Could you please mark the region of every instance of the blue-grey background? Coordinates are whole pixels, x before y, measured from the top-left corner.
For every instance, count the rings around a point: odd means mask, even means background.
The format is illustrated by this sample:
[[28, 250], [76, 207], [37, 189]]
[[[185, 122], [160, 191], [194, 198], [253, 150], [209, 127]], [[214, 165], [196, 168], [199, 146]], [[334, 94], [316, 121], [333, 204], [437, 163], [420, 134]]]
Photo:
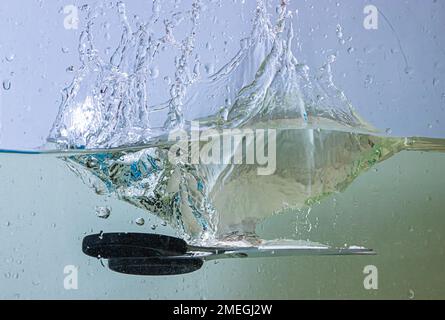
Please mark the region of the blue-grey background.
[[[330, 54], [337, 54], [337, 62], [333, 65], [334, 81], [343, 90], [363, 117], [383, 131], [387, 130], [394, 135], [405, 136], [418, 135], [436, 137], [445, 137], [445, 36], [445, 0], [377, 0], [373, 1], [351, 0], [336, 1], [324, 0], [310, 1], [294, 0], [290, 2], [290, 9], [299, 11], [293, 17], [298, 41], [294, 41], [294, 52], [297, 58], [314, 69], [323, 65]], [[66, 71], [70, 66], [79, 67], [77, 49], [78, 39], [83, 26], [81, 22], [77, 30], [65, 30], [63, 7], [70, 4], [81, 6], [95, 1], [53, 0], [20, 0], [0, 2], [0, 108], [0, 148], [34, 148], [44, 143], [58, 110], [61, 98], [60, 91], [69, 84], [74, 74]], [[239, 48], [239, 40], [250, 31], [252, 14], [255, 7], [255, 0], [240, 1], [209, 1], [205, 13], [201, 15], [198, 36], [198, 50], [204, 63], [211, 63], [216, 70], [227, 62]], [[151, 0], [126, 0], [129, 15], [136, 14], [145, 20], [151, 13]], [[367, 30], [363, 27], [364, 7], [368, 4], [373, 4], [380, 10], [378, 30]], [[110, 27], [106, 32], [98, 26], [98, 38], [108, 35], [111, 48], [120, 37], [120, 25], [110, 17]], [[176, 10], [189, 9], [191, 0], [168, 2], [161, 16], [176, 6]], [[163, 70], [171, 69], [172, 59], [164, 58], [158, 69]], [[344, 44], [340, 43], [336, 31], [338, 24], [342, 25]], [[159, 90], [160, 101], [167, 90]], [[277, 1], [270, 1], [272, 13]], [[162, 77], [155, 81], [162, 87]], [[211, 41], [211, 49], [205, 46]]]
[[[66, 298], [134, 298], [143, 299], [188, 298], [213, 299], [230, 298], [253, 299], [270, 298], [357, 298], [436, 299], [445, 297], [445, 221], [443, 213], [445, 195], [443, 162], [445, 156], [440, 153], [402, 152], [358, 177], [344, 192], [332, 195], [313, 207], [308, 217], [292, 210], [265, 221], [258, 229], [266, 240], [280, 237], [307, 239], [336, 246], [359, 245], [376, 249], [378, 256], [350, 257], [293, 257], [277, 259], [237, 259], [208, 263], [199, 271], [188, 275], [158, 278], [130, 276], [114, 273], [81, 252], [81, 245], [84, 235], [106, 231], [154, 232], [152, 226], [157, 225], [156, 232], [168, 234], [173, 230], [162, 225], [158, 218], [115, 198], [97, 195], [67, 168], [63, 161], [49, 155], [33, 156], [2, 154], [0, 158], [0, 298]], [[294, 43], [296, 57], [314, 70], [324, 64], [328, 55], [337, 54], [338, 58], [333, 67], [335, 82], [343, 89], [364, 118], [383, 130], [391, 127], [393, 135], [419, 135], [445, 137], [444, 120], [444, 29], [445, 0], [311, 1], [293, 0], [290, 5], [294, 13], [294, 23], [299, 41]], [[74, 73], [66, 71], [67, 67], [79, 67], [76, 49], [82, 25], [78, 30], [65, 30], [62, 7], [73, 3], [79, 6], [90, 1], [18, 0], [0, 2], [0, 148], [31, 148], [43, 144], [58, 110], [61, 89], [71, 82]], [[209, 1], [206, 13], [202, 15], [197, 44], [203, 63], [213, 63], [215, 71], [237, 53], [239, 40], [250, 31], [250, 21], [255, 4], [254, 0], [236, 1]], [[106, 47], [107, 40], [112, 48], [120, 38], [120, 27], [115, 16], [102, 18], [110, 23], [109, 28], [98, 23], [98, 41]], [[366, 30], [363, 26], [363, 7], [371, 3], [376, 5], [389, 22], [381, 16], [378, 30]], [[79, 267], [79, 290], [64, 290], [64, 268], [67, 264]], [[379, 269], [379, 290], [365, 290], [363, 267], [374, 264]], [[127, 0], [128, 10], [146, 19], [150, 14], [150, 0]], [[109, 206], [113, 210], [108, 220], [96, 217], [96, 206]], [[155, 98], [161, 101], [165, 98], [165, 85], [160, 75], [151, 85], [160, 87]], [[171, 72], [172, 52], [166, 52], [162, 57], [161, 71]], [[190, 7], [191, 1], [163, 1], [170, 10], [179, 2], [177, 10]], [[336, 34], [337, 24], [342, 25], [345, 43], [340, 44]], [[133, 222], [143, 216], [146, 224], [140, 227]], [[406, 66], [401, 50], [409, 61]], [[314, 228], [305, 229], [309, 221]]]

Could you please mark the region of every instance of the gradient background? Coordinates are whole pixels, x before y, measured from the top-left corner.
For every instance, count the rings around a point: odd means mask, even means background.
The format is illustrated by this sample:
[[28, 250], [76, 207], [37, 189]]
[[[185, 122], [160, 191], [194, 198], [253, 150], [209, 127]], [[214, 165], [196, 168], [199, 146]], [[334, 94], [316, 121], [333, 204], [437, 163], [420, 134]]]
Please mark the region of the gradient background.
[[[151, 226], [161, 221], [141, 210], [112, 198], [97, 196], [58, 159], [42, 156], [0, 155], [0, 299], [53, 298], [135, 298], [139, 299], [190, 298], [246, 298], [255, 299], [270, 298], [372, 298], [424, 299], [445, 297], [445, 219], [442, 211], [445, 206], [443, 154], [419, 153], [400, 153], [361, 176], [343, 193], [329, 197], [313, 208], [310, 217], [300, 217], [295, 211], [275, 217], [260, 226], [261, 235], [267, 238], [296, 236], [296, 224], [314, 223], [312, 231], [303, 230], [297, 236], [335, 246], [362, 245], [378, 250], [378, 257], [315, 257], [232, 260], [206, 264], [203, 269], [190, 275], [154, 278], [121, 275], [107, 270], [97, 260], [86, 257], [80, 250], [82, 238], [87, 234], [103, 231], [153, 232]], [[333, 69], [335, 83], [343, 89], [361, 115], [380, 129], [391, 128], [393, 135], [416, 135], [445, 137], [445, 58], [445, 0], [307, 1], [293, 0], [289, 6], [300, 13], [293, 19], [299, 40], [294, 49], [296, 57], [314, 69], [320, 67], [331, 53], [339, 53]], [[0, 148], [32, 148], [43, 144], [58, 110], [61, 89], [71, 81], [73, 74], [66, 71], [67, 66], [79, 66], [76, 49], [80, 30], [64, 30], [62, 7], [70, 3], [81, 5], [89, 1], [20, 0], [0, 2], [0, 79], [12, 81], [10, 90], [0, 89], [1, 123]], [[244, 6], [238, 1], [212, 1], [208, 6], [208, 14], [202, 15], [199, 39], [203, 62], [214, 63], [215, 71], [238, 51], [240, 38], [249, 33], [254, 1], [246, 0]], [[363, 8], [372, 2], [387, 18], [392, 27], [380, 16], [379, 30], [365, 30]], [[379, 289], [368, 291], [363, 288], [363, 267], [372, 264], [379, 268]], [[79, 290], [64, 290], [65, 265], [79, 266]], [[136, 12], [145, 19], [150, 13], [149, 1], [127, 0], [128, 12]], [[112, 206], [112, 214], [106, 221], [95, 216], [95, 206]], [[120, 37], [120, 27], [113, 23], [110, 27], [111, 43]], [[336, 35], [336, 24], [342, 24], [346, 44], [340, 44]], [[162, 77], [152, 85], [160, 87], [158, 100], [165, 98]], [[147, 222], [143, 227], [136, 226], [133, 221], [142, 215]], [[213, 33], [216, 37], [211, 50], [205, 48]], [[169, 71], [172, 61], [166, 54], [164, 68]], [[170, 228], [158, 226], [157, 232], [169, 234]], [[179, 6], [189, 7], [191, 1], [182, 1]], [[409, 68], [408, 72], [401, 51], [405, 53]]]

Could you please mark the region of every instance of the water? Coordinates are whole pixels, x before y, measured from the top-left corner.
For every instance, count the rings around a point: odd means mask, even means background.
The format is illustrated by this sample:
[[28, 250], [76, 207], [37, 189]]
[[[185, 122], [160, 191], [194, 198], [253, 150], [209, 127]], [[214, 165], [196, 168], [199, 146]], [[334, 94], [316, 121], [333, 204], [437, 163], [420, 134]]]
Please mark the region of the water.
[[[199, 55], [194, 54], [197, 28], [204, 7], [201, 1], [194, 1], [188, 11], [174, 13], [172, 20], [165, 20], [165, 34], [160, 37], [153, 31], [159, 20], [160, 3], [153, 1], [152, 17], [144, 23], [138, 21], [133, 25], [122, 2], [117, 3], [116, 10], [122, 26], [122, 35], [119, 45], [108, 61], [102, 57], [96, 45], [93, 27], [103, 7], [86, 8], [86, 27], [81, 34], [78, 51], [82, 65], [70, 86], [65, 89], [61, 106], [48, 139], [60, 150], [108, 150], [95, 154], [66, 157], [72, 169], [99, 194], [113, 194], [118, 198], [159, 216], [175, 228], [181, 237], [198, 242], [222, 241], [233, 237], [251, 242], [259, 241], [255, 234], [255, 225], [263, 218], [281, 210], [284, 203], [300, 208], [348, 183], [347, 177], [338, 172], [336, 177], [317, 177], [317, 170], [328, 170], [331, 149], [337, 150], [343, 142], [350, 148], [349, 163], [341, 164], [352, 170], [356, 159], [354, 142], [347, 141], [329, 142], [325, 151], [324, 142], [315, 145], [326, 136], [337, 136], [330, 130], [341, 130], [353, 132], [374, 132], [373, 128], [358, 116], [344, 94], [334, 85], [331, 68], [337, 56], [330, 55], [318, 74], [313, 74], [307, 66], [298, 62], [291, 49], [294, 36], [292, 16], [285, 1], [278, 3], [275, 16], [269, 14], [266, 1], [258, 0], [250, 35], [241, 40], [239, 52], [217, 72], [206, 77], [201, 77]], [[167, 160], [172, 142], [168, 143], [166, 136], [185, 130], [193, 131], [194, 122], [199, 124], [200, 130], [255, 130], [262, 128], [278, 131], [278, 156], [272, 160], [278, 164], [277, 172], [264, 179], [254, 179], [252, 172], [265, 170], [254, 166], [227, 166], [225, 161], [236, 158], [231, 149], [211, 166], [201, 165], [200, 161], [190, 165], [181, 160], [177, 164]], [[150, 104], [154, 97], [148, 86], [153, 69], [159, 71], [154, 61], [160, 46], [165, 50], [170, 47], [178, 51], [174, 64], [175, 70], [167, 101], [160, 104]], [[174, 35], [183, 24], [177, 16], [187, 16], [189, 22], [183, 37], [180, 41]], [[268, 187], [259, 190], [239, 186], [245, 183], [245, 178]], [[261, 205], [253, 198], [255, 193], [264, 199], [275, 199], [267, 206]], [[159, 126], [152, 123], [160, 112], [162, 121]], [[238, 198], [234, 190], [249, 198], [247, 202]], [[202, 146], [212, 150], [216, 143]], [[249, 155], [241, 155], [249, 160]], [[357, 168], [358, 173], [364, 168]]]
[[[161, 22], [158, 16], [160, 3], [153, 1], [152, 16], [145, 24], [138, 20], [133, 24], [126, 11], [125, 4], [121, 2], [111, 9], [116, 10], [122, 26], [122, 33], [119, 45], [111, 56], [103, 55], [96, 44], [94, 26], [101, 11], [111, 11], [101, 6], [86, 10], [85, 28], [81, 34], [78, 50], [81, 66], [75, 75], [71, 85], [63, 90], [63, 99], [48, 140], [58, 144], [60, 148], [109, 148], [150, 143], [154, 139], [175, 129], [188, 127], [193, 120], [199, 120], [201, 126], [211, 128], [220, 127], [235, 128], [248, 124], [279, 119], [293, 119], [310, 125], [314, 118], [322, 118], [353, 129], [362, 130], [374, 130], [355, 111], [343, 92], [334, 85], [331, 66], [337, 58], [331, 54], [319, 72], [314, 73], [305, 65], [299, 62], [292, 52], [294, 37], [291, 11], [287, 10], [286, 1], [278, 5], [276, 17], [272, 16], [265, 1], [258, 0], [250, 35], [240, 41], [240, 50], [215, 73], [208, 76], [201, 75], [201, 63], [195, 49], [196, 31], [203, 8], [202, 2], [195, 0], [187, 12], [173, 12], [173, 18], [164, 20], [166, 34], [156, 34], [153, 30]], [[174, 59], [174, 74], [169, 76], [168, 100], [157, 104], [157, 87], [150, 87], [151, 70], [157, 69], [156, 60], [161, 51], [171, 50], [177, 53]], [[177, 28], [184, 28], [184, 37], [180, 39], [174, 37]], [[183, 26], [185, 20], [178, 17], [186, 16], [190, 24]]]
[[[234, 139], [224, 140], [222, 132], [213, 136], [210, 142], [199, 142], [197, 152], [203, 157], [217, 145], [217, 150], [224, 150], [224, 142], [229, 141], [228, 157], [221, 152], [211, 164], [204, 164], [201, 156], [195, 164], [191, 161], [193, 154], [179, 162], [172, 162], [168, 155], [173, 142], [161, 142], [155, 147], [149, 147], [136, 151], [131, 149], [76, 155], [65, 158], [71, 169], [99, 195], [110, 194], [160, 217], [178, 231], [179, 236], [198, 243], [237, 241], [243, 240], [253, 243], [260, 241], [256, 234], [256, 226], [263, 220], [290, 208], [308, 210], [314, 204], [334, 193], [343, 191], [361, 174], [381, 162], [404, 150], [445, 151], [445, 140], [418, 138], [406, 139], [385, 137], [361, 133], [320, 129], [288, 129], [276, 128], [274, 146], [255, 135], [255, 130], [250, 128], [253, 134], [250, 141], [247, 135], [236, 145]], [[269, 170], [255, 162], [254, 151], [262, 143], [269, 152]], [[188, 141], [186, 147], [187, 151], [192, 151], [192, 142]], [[239, 165], [235, 159], [238, 149], [241, 155]], [[258, 174], [261, 167], [266, 174]], [[249, 163], [249, 153], [252, 157]]]
[[[284, 1], [279, 2], [274, 15], [265, 1], [258, 0], [250, 34], [241, 41], [239, 51], [215, 73], [209, 65], [204, 75], [196, 47], [199, 19], [207, 11], [202, 1], [194, 0], [185, 11], [172, 10], [164, 17], [160, 16], [162, 2], [153, 1], [150, 19], [142, 21], [127, 13], [124, 2], [81, 7], [84, 21], [78, 48], [81, 66], [73, 74], [72, 84], [64, 90], [59, 112], [48, 138], [49, 144], [35, 151], [5, 151], [0, 154], [1, 195], [0, 208], [2, 240], [6, 249], [0, 252], [0, 259], [7, 264], [4, 282], [12, 296], [28, 289], [28, 296], [89, 297], [91, 290], [72, 292], [54, 290], [66, 265], [81, 265], [83, 278], [96, 280], [82, 282], [83, 288], [94, 288], [94, 282], [103, 281], [103, 292], [94, 291], [94, 297], [190, 297], [192, 291], [207, 297], [245, 297], [246, 285], [256, 298], [303, 297], [426, 298], [443, 296], [444, 244], [443, 190], [445, 155], [445, 141], [440, 139], [391, 137], [381, 134], [357, 114], [345, 94], [335, 85], [331, 69], [337, 56], [330, 53], [325, 64], [316, 72], [300, 62], [291, 50], [294, 37], [292, 14]], [[256, 244], [266, 239], [302, 239], [340, 247], [358, 245], [376, 249], [378, 257], [333, 258], [329, 261], [310, 258], [222, 262], [183, 278], [182, 291], [178, 292], [176, 280], [149, 280], [145, 287], [137, 276], [124, 282], [136, 290], [123, 290], [102, 267], [81, 255], [80, 242], [85, 234], [113, 231], [152, 232], [175, 235], [197, 244]], [[97, 43], [96, 26], [104, 13], [117, 15], [122, 28], [119, 44], [104, 55]], [[368, 265], [377, 266], [382, 278], [378, 292], [363, 290], [363, 268]], [[254, 133], [252, 139], [237, 140], [227, 153], [220, 153], [231, 130]], [[174, 52], [173, 71], [169, 76], [156, 64], [159, 56], [168, 51]], [[165, 79], [169, 93], [166, 101], [160, 101], [151, 83]], [[177, 143], [167, 137], [173, 133], [190, 135], [189, 139], [170, 157]], [[337, 26], [337, 38], [344, 44], [342, 26]], [[207, 133], [206, 139], [199, 141], [195, 137]], [[7, 201], [19, 197], [28, 201]], [[60, 274], [57, 280], [47, 275]]]
[[[442, 164], [445, 160], [444, 153], [413, 151], [402, 151], [360, 175], [342, 192], [329, 195], [313, 205], [307, 221], [312, 224], [312, 230], [301, 218], [298, 210], [290, 208], [277, 215], [270, 216], [257, 225], [257, 234], [264, 239], [288, 238], [306, 239], [335, 246], [360, 245], [375, 249], [378, 254], [373, 257], [309, 257], [221, 261], [217, 264], [206, 264], [201, 271], [182, 277], [143, 278], [124, 276], [107, 271], [96, 260], [84, 256], [81, 250], [81, 242], [85, 234], [120, 231], [137, 232], [152, 232], [151, 225], [157, 225], [156, 233], [175, 235], [176, 230], [162, 224], [156, 216], [120, 200], [97, 195], [68, 169], [64, 161], [51, 155], [31, 155], [1, 154], [0, 214], [1, 218], [0, 233], [4, 249], [0, 251], [3, 274], [21, 274], [19, 279], [0, 277], [3, 298], [14, 298], [15, 292], [26, 298], [156, 298], [198, 298], [204, 295], [208, 298], [387, 298], [408, 299], [410, 290], [415, 291], [415, 299], [439, 298], [443, 296], [444, 281], [445, 241], [443, 234], [445, 228], [443, 183], [445, 176]], [[67, 290], [63, 288], [64, 268], [67, 264], [79, 266], [79, 290]], [[363, 287], [363, 268], [368, 265], [375, 265], [379, 271], [379, 289], [367, 291]], [[112, 213], [107, 220], [96, 217], [96, 207], [112, 207]], [[146, 223], [142, 227], [130, 222], [144, 216]], [[19, 196], [22, 201], [12, 201]]]
[[[180, 237], [199, 244], [239, 240], [255, 243], [261, 241], [256, 229], [261, 221], [288, 208], [303, 210], [307, 219], [312, 205], [334, 193], [343, 191], [361, 174], [376, 164], [403, 150], [443, 151], [443, 141], [427, 139], [403, 139], [379, 136], [374, 128], [358, 115], [344, 93], [334, 85], [332, 67], [338, 57], [330, 53], [325, 64], [315, 73], [297, 59], [291, 50], [294, 39], [293, 13], [287, 9], [287, 1], [277, 3], [276, 14], [271, 14], [266, 1], [258, 0], [250, 34], [242, 40], [237, 54], [213, 75], [201, 76], [201, 60], [195, 50], [200, 17], [207, 10], [202, 1], [194, 0], [187, 11], [172, 11], [172, 16], [163, 20], [164, 30], [160, 33], [155, 31], [160, 22], [161, 2], [153, 1], [150, 18], [145, 22], [136, 17], [130, 18], [124, 2], [83, 7], [84, 27], [80, 36], [78, 49], [81, 65], [70, 86], [63, 90], [63, 99], [45, 148], [55, 156], [62, 158], [77, 175], [99, 195], [112, 196], [158, 216], [175, 229]], [[176, 52], [173, 77], [169, 78], [169, 99], [156, 104], [149, 79], [158, 78], [161, 71], [155, 61], [160, 51], [170, 49]], [[94, 27], [105, 13], [117, 15], [121, 27], [120, 41], [111, 56], [103, 55], [95, 39], [98, 31]], [[189, 139], [176, 152], [189, 154], [172, 161], [169, 157], [176, 144], [170, 136], [175, 133], [180, 136], [190, 134]], [[224, 148], [225, 133], [240, 131], [254, 133], [242, 141], [229, 141], [229, 151]], [[340, 42], [343, 38], [342, 26], [337, 24], [336, 32]], [[197, 141], [198, 149], [193, 146], [200, 134], [207, 135], [204, 141]], [[184, 30], [178, 38], [178, 27]]]
[[[290, 128], [287, 121], [268, 122], [268, 129], [243, 127], [244, 134], [235, 139], [230, 130], [212, 131], [211, 138], [203, 139], [205, 132], [190, 132], [190, 137], [199, 136], [201, 140], [187, 140], [184, 144], [188, 157], [172, 158], [170, 152], [178, 141], [160, 140], [153, 145], [91, 151], [86, 150], [51, 153], [47, 156], [59, 158], [67, 163], [69, 168], [100, 196], [111, 196], [131, 204], [163, 219], [182, 237], [191, 242], [207, 245], [214, 242], [243, 241], [256, 244], [262, 240], [257, 234], [257, 225], [273, 216], [291, 210], [308, 211], [315, 204], [323, 201], [330, 196], [346, 190], [355, 179], [378, 164], [403, 151], [445, 152], [445, 140], [424, 138], [399, 138], [330, 129], [306, 129]], [[109, 209], [102, 207], [100, 217], [109, 215]], [[135, 223], [143, 226], [144, 220], [140, 217]], [[259, 162], [259, 156], [266, 156], [267, 161]], [[216, 154], [206, 160], [210, 150]], [[272, 124], [279, 125], [272, 129]]]

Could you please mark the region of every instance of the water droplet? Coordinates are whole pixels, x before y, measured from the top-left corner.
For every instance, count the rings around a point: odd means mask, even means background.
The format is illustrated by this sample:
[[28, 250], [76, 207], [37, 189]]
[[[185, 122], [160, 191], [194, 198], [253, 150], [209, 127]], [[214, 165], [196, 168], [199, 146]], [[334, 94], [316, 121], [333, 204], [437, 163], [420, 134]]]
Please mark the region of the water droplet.
[[367, 88], [373, 84], [374, 82], [374, 77], [371, 75], [367, 75], [365, 79], [365, 87]]
[[145, 220], [141, 217], [139, 219], [138, 217], [135, 221], [136, 224], [140, 226], [143, 226], [145, 224]]
[[149, 72], [151, 79], [157, 79], [159, 77], [159, 73], [160, 73], [158, 68], [157, 67], [154, 67], [150, 68]]
[[11, 54], [7, 55], [5, 58], [7, 62], [12, 62], [14, 60], [15, 56], [12, 52]]
[[392, 129], [391, 128], [387, 128], [385, 131], [387, 135], [388, 133], [388, 135], [392, 134]]
[[[336, 34], [338, 39], [341, 44], [343, 44], [344, 43], [343, 36], [343, 30], [341, 26], [341, 25], [338, 24], [336, 27]], [[343, 39], [343, 43], [342, 42]]]
[[208, 63], [204, 65], [204, 67], [206, 74], [213, 74], [214, 72], [214, 65], [210, 63]]
[[408, 297], [408, 298], [412, 300], [413, 299], [415, 298], [415, 294], [414, 290], [410, 289], [409, 288]]
[[96, 213], [97, 217], [104, 219], [106, 219], [110, 216], [111, 212], [111, 208], [109, 207], [96, 207]]
[[66, 47], [62, 47], [61, 49], [62, 53], [69, 53], [69, 49]]
[[168, 84], [166, 85], [170, 85], [172, 81], [170, 77], [166, 76], [162, 79]]
[[157, 229], [157, 225], [153, 224], [151, 227], [151, 228], [153, 231]]
[[336, 61], [337, 57], [335, 54], [332, 54], [327, 57], [327, 62], [328, 64], [332, 64]]
[[411, 75], [414, 71], [413, 68], [412, 68], [408, 66], [404, 69], [404, 70], [407, 75]]
[[10, 90], [11, 86], [11, 81], [7, 79], [3, 81], [3, 89], [6, 90]]
[[351, 54], [355, 51], [354, 47], [349, 47], [351, 48], [348, 48], [347, 52], [350, 54]]

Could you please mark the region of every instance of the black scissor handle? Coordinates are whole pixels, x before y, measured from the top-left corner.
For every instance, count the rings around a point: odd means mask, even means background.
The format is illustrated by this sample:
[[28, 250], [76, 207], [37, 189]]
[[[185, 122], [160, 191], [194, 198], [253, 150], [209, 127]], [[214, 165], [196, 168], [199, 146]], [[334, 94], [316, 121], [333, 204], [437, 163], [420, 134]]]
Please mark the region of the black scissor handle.
[[187, 251], [187, 243], [181, 239], [164, 235], [155, 234], [133, 233], [100, 233], [86, 236], [83, 240], [82, 245], [82, 251], [88, 256], [107, 259], [114, 258], [145, 257], [172, 256], [184, 255]]
[[126, 274], [146, 276], [156, 276], [177, 275], [189, 273], [199, 270], [202, 266], [204, 262], [202, 259], [193, 257], [151, 257], [149, 258], [116, 258], [108, 260], [108, 268], [116, 272]]

